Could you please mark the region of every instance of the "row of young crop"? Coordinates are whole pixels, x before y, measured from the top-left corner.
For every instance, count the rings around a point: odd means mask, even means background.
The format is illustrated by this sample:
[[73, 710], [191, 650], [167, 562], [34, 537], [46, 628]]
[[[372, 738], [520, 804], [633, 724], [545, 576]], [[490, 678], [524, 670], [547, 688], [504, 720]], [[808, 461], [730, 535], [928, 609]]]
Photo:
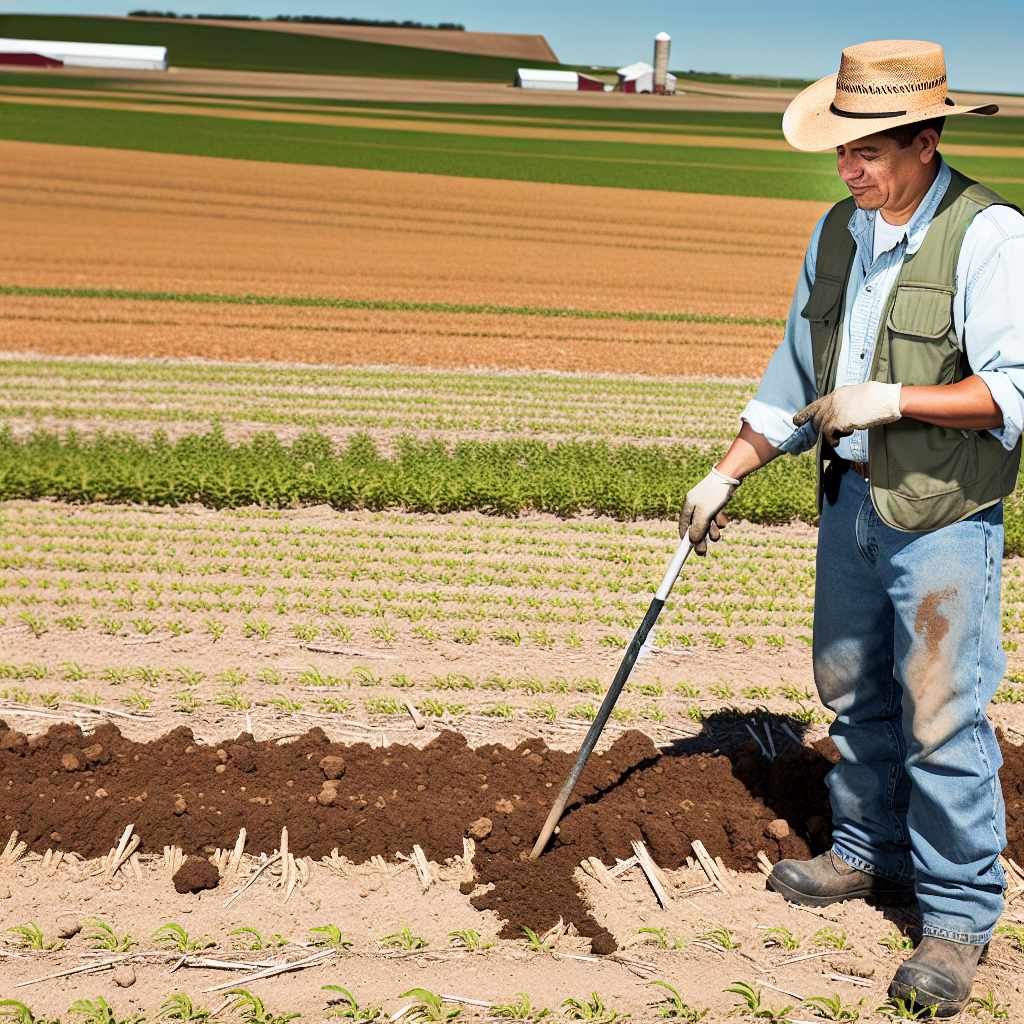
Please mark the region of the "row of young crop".
[[319, 430], [426, 433], [443, 436], [475, 434], [561, 438], [602, 438], [615, 441], [648, 440], [723, 442], [735, 432], [739, 412], [754, 390], [753, 384], [545, 374], [513, 374], [396, 370], [351, 370], [249, 367], [182, 364], [172, 372], [165, 364], [136, 361], [105, 361], [6, 359], [0, 362], [0, 397], [6, 422], [65, 421], [126, 430], [129, 425], [244, 424], [271, 429], [289, 427]]

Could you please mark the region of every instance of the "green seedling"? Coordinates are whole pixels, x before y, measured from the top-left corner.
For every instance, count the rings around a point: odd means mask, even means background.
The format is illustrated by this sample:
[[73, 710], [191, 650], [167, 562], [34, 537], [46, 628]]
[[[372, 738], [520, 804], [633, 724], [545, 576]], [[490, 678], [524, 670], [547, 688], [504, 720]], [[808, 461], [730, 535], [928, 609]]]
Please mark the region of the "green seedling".
[[878, 944], [894, 952], [903, 952], [913, 950], [914, 946], [913, 941], [910, 936], [904, 934], [895, 929], [878, 941]]
[[101, 995], [94, 1000], [81, 999], [71, 1004], [68, 1010], [69, 1015], [80, 1017], [84, 1024], [137, 1024], [145, 1018], [140, 1014], [122, 1019], [118, 1018], [113, 1009]]
[[774, 946], [782, 949], [786, 951], [792, 951], [798, 949], [801, 943], [801, 939], [793, 934], [788, 928], [779, 926], [766, 929], [764, 937], [764, 946], [769, 947]]
[[310, 940], [313, 946], [329, 948], [339, 951], [343, 951], [353, 945], [352, 941], [344, 936], [340, 928], [332, 924], [320, 925], [309, 929], [309, 934], [315, 937]]
[[916, 990], [912, 989], [910, 998], [906, 1000], [901, 997], [890, 996], [885, 1002], [876, 1008], [875, 1012], [893, 1021], [910, 1021], [931, 1020], [935, 1018], [937, 1010], [937, 1004], [921, 1006], [916, 1005]]
[[683, 1021], [687, 1024], [696, 1024], [708, 1015], [709, 1010], [690, 1007], [683, 999], [678, 989], [670, 983], [662, 980], [654, 980], [648, 983], [666, 990], [666, 995], [655, 1005], [661, 1018]]
[[256, 928], [244, 926], [229, 931], [229, 936], [236, 940], [232, 943], [236, 948], [251, 951], [259, 951], [270, 948], [279, 948], [288, 944], [288, 940], [279, 933], [274, 933], [265, 938]]
[[351, 991], [341, 985], [325, 985], [321, 987], [323, 991], [338, 993], [330, 1001], [326, 1010], [328, 1016], [358, 1022], [368, 1022], [377, 1021], [383, 1012], [380, 1006], [366, 1007], [361, 1007]]
[[784, 1024], [793, 1007], [775, 1008], [765, 1006], [761, 1001], [761, 993], [745, 982], [739, 981], [734, 983], [722, 991], [740, 996], [740, 1001], [734, 1013], [738, 1012], [755, 1019], [768, 1021], [774, 1024]]
[[967, 1012], [976, 1017], [983, 1013], [994, 1020], [1005, 1020], [1009, 1018], [1008, 1008], [998, 1002], [993, 991], [989, 989], [985, 998], [973, 996], [968, 1000], [966, 1007]]
[[26, 1004], [14, 999], [0, 999], [0, 1021], [12, 1024], [61, 1024], [60, 1019], [36, 1018], [33, 1012]]
[[457, 1008], [446, 1009], [440, 996], [424, 988], [416, 987], [400, 994], [400, 998], [412, 998], [418, 1000], [409, 1010], [406, 1015], [406, 1019], [413, 1021], [442, 1022], [454, 1020], [461, 1016], [461, 1010]]
[[165, 945], [183, 954], [202, 951], [216, 946], [216, 942], [208, 936], [192, 938], [182, 926], [171, 921], [161, 926], [153, 932], [152, 939], [158, 945]]
[[734, 950], [740, 948], [741, 944], [735, 940], [730, 930], [723, 927], [718, 927], [709, 930], [698, 936], [698, 939], [712, 944], [725, 951]]
[[231, 988], [224, 995], [236, 997], [227, 1005], [232, 1009], [236, 1010], [243, 1019], [251, 1024], [284, 1024], [301, 1016], [299, 1013], [276, 1014], [266, 1008], [261, 999], [244, 988]]
[[90, 942], [95, 949], [102, 949], [112, 952], [125, 952], [138, 945], [137, 941], [127, 933], [122, 936], [118, 935], [110, 924], [100, 918], [89, 918], [85, 923], [89, 929], [82, 933], [83, 939]]
[[586, 1000], [568, 998], [561, 1004], [564, 1016], [571, 1020], [578, 1020], [596, 1022], [600, 1024], [613, 1024], [617, 1021], [628, 1019], [628, 1015], [624, 1015], [605, 1006], [603, 999], [597, 992], [592, 992], [590, 998]]
[[33, 921], [23, 924], [11, 927], [5, 930], [16, 937], [16, 944], [19, 948], [31, 950], [44, 951], [60, 950], [65, 944], [58, 940], [48, 942], [39, 926]]
[[177, 993], [167, 998], [158, 1010], [157, 1019], [162, 1020], [180, 1022], [180, 1024], [204, 1024], [211, 1019], [211, 1011], [204, 1007], [195, 1006], [189, 996], [184, 993]]
[[46, 621], [41, 617], [27, 611], [21, 613], [17, 616], [18, 620], [28, 627], [29, 630], [35, 638], [39, 638], [49, 630]]
[[450, 945], [465, 949], [470, 952], [474, 952], [493, 948], [493, 943], [484, 943], [478, 931], [471, 929], [449, 931], [448, 936]]
[[1003, 924], [996, 927], [995, 934], [1007, 936], [1015, 948], [1018, 952], [1024, 952], [1024, 926], [1009, 924]]
[[673, 939], [666, 928], [652, 927], [642, 927], [636, 930], [638, 935], [649, 936], [651, 937], [645, 941], [652, 943], [662, 950], [668, 950], [670, 949], [679, 950], [684, 948], [685, 944], [683, 939], [679, 937]]
[[539, 935], [532, 929], [526, 926], [521, 926], [521, 930], [526, 938], [529, 949], [533, 952], [540, 953], [551, 952], [554, 948], [553, 944], [545, 943]]
[[504, 1020], [524, 1021], [529, 1024], [549, 1018], [551, 1014], [550, 1009], [533, 1007], [529, 994], [520, 991], [512, 1002], [492, 1005], [489, 1010], [489, 1017]]
[[828, 948], [838, 950], [846, 950], [850, 948], [850, 944], [844, 931], [827, 926], [820, 929], [812, 935], [811, 940], [812, 945], [819, 948]]
[[818, 1017], [824, 1020], [840, 1022], [854, 1022], [859, 1020], [860, 1014], [858, 1010], [852, 1007], [844, 1005], [840, 994], [837, 993], [830, 997], [822, 996], [812, 996], [804, 1000], [802, 1005], [809, 1009]]
[[379, 940], [382, 945], [386, 947], [399, 948], [408, 951], [426, 948], [429, 944], [424, 938], [414, 935], [406, 925], [401, 931], [383, 936]]

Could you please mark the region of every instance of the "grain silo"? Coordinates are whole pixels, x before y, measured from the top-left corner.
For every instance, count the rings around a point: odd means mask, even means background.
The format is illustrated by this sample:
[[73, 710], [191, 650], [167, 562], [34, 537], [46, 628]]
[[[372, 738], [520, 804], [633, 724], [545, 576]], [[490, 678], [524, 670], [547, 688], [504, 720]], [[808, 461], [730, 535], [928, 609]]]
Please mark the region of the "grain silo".
[[658, 94], [667, 93], [669, 57], [671, 44], [671, 38], [666, 32], [662, 31], [655, 37], [654, 48], [654, 54], [653, 91]]

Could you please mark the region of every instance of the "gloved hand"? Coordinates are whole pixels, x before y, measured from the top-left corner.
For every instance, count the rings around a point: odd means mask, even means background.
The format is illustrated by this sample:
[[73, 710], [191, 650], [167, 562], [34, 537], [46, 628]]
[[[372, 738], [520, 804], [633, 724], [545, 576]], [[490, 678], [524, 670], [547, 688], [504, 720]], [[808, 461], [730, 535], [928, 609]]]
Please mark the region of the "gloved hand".
[[834, 447], [841, 437], [849, 436], [856, 430], [874, 427], [894, 422], [901, 418], [900, 402], [902, 385], [871, 381], [859, 384], [843, 386], [807, 405], [793, 416], [793, 423], [798, 427], [813, 419], [815, 429]]
[[727, 526], [728, 518], [720, 512], [741, 482], [712, 468], [708, 474], [688, 492], [679, 520], [679, 537], [684, 537], [688, 531], [695, 554], [706, 555], [708, 538], [715, 543], [720, 539], [720, 530]]

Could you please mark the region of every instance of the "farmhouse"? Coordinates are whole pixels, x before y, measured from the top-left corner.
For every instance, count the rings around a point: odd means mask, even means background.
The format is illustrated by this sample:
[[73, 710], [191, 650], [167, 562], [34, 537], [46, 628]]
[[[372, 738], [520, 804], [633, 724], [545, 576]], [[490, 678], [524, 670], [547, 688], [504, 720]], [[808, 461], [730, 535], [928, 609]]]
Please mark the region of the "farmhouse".
[[19, 38], [0, 38], [0, 54], [7, 58], [4, 63], [23, 63], [27, 61], [34, 64], [141, 70], [167, 70], [167, 47], [27, 39]]
[[[655, 69], [650, 63], [639, 61], [617, 69], [618, 81], [617, 88], [626, 93], [655, 93]], [[676, 76], [666, 71], [666, 81], [665, 92], [670, 93], [675, 93], [677, 80]]]

